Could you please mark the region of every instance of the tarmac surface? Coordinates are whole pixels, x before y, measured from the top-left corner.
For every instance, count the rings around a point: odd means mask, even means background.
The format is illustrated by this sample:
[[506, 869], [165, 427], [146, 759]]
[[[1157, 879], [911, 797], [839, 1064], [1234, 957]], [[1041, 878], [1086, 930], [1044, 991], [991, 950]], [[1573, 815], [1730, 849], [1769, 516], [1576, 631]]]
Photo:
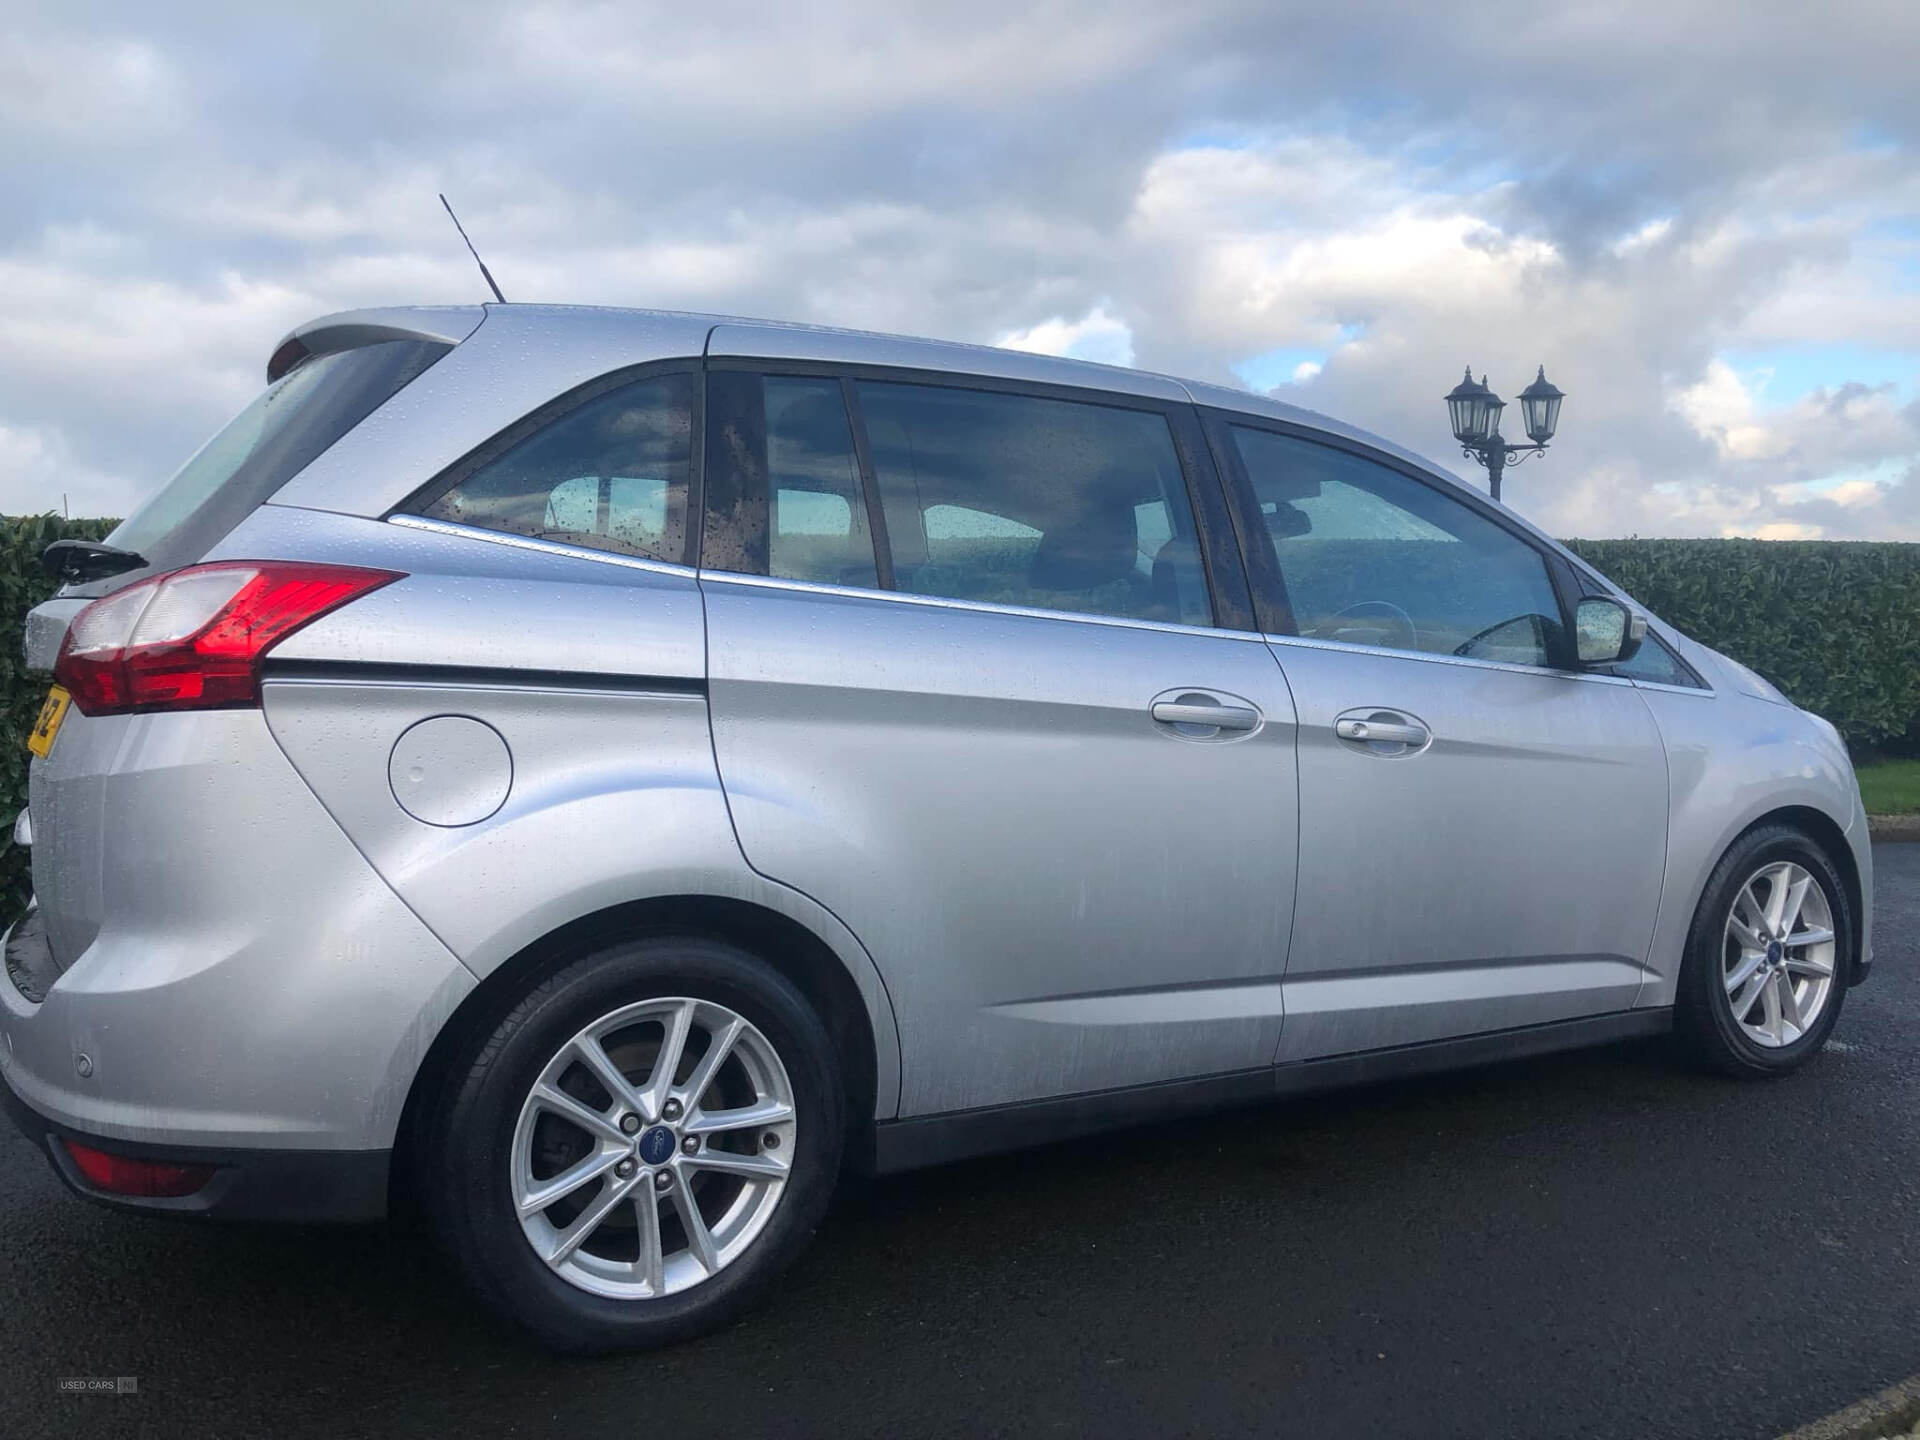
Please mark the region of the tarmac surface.
[[[1744, 1085], [1678, 1069], [1658, 1043], [1640, 1043], [1304, 1100], [880, 1181], [848, 1181], [814, 1246], [765, 1306], [725, 1332], [653, 1356], [560, 1361], [531, 1348], [480, 1315], [417, 1237], [398, 1231], [198, 1227], [118, 1215], [75, 1200], [11, 1128], [0, 1140], [0, 1436], [170, 1434], [294, 1437], [425, 1434], [614, 1436], [1227, 1435], [1410, 1437], [1771, 1437], [1920, 1370], [1920, 845], [1878, 846], [1877, 963], [1870, 983], [1849, 993], [1829, 1053], [1787, 1081]], [[132, 1395], [62, 1392], [62, 1377], [138, 1377]]]

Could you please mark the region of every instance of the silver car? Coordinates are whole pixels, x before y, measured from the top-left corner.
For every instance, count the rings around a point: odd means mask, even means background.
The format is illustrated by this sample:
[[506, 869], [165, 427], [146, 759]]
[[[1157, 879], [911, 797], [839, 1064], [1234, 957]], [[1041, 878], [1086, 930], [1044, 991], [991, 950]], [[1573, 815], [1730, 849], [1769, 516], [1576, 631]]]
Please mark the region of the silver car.
[[691, 315], [515, 305], [349, 312], [299, 328], [271, 356], [267, 389], [103, 546], [63, 542], [48, 558], [70, 584], [29, 618], [28, 663], [53, 672], [18, 838], [31, 844], [37, 905], [8, 935], [0, 1043], [8, 1107], [75, 1191], [132, 1209], [202, 1216], [365, 1219], [416, 1208], [479, 1297], [552, 1347], [585, 1352], [653, 1345], [714, 1326], [780, 1273], [818, 1224], [843, 1164], [889, 1172], [1218, 1105], [1672, 1030], [1694, 1058], [1739, 1076], [1777, 1076], [1817, 1053], [1869, 962], [1870, 859], [1860, 798], [1840, 736], [1750, 671], [1667, 627], [1553, 541], [1410, 453], [1328, 418], [1213, 385], [999, 350]]

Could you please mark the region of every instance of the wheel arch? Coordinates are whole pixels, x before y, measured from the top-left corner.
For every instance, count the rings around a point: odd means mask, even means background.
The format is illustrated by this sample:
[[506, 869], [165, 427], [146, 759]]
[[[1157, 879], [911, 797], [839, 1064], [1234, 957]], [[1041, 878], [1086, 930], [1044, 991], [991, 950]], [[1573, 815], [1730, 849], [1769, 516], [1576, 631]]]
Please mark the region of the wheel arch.
[[1765, 810], [1732, 827], [1709, 854], [1690, 895], [1682, 944], [1691, 938], [1708, 883], [1721, 861], [1748, 835], [1767, 826], [1785, 825], [1805, 833], [1829, 859], [1842, 878], [1850, 919], [1850, 953], [1846, 958], [1847, 984], [1857, 983], [1863, 974], [1866, 951], [1865, 900], [1863, 880], [1855, 852], [1845, 829], [1825, 810], [1807, 804], [1787, 804]]
[[389, 1206], [397, 1214], [413, 1214], [411, 1190], [417, 1141], [469, 1046], [493, 1027], [539, 978], [608, 945], [654, 935], [687, 935], [722, 940], [747, 949], [795, 985], [825, 1022], [841, 1067], [847, 1101], [848, 1159], [863, 1165], [883, 1092], [897, 1093], [897, 1076], [883, 1077], [881, 1045], [867, 1001], [845, 963], [827, 941], [796, 918], [750, 900], [707, 895], [673, 895], [626, 902], [572, 920], [532, 942], [489, 972], [439, 1029], [414, 1074], [395, 1135]]

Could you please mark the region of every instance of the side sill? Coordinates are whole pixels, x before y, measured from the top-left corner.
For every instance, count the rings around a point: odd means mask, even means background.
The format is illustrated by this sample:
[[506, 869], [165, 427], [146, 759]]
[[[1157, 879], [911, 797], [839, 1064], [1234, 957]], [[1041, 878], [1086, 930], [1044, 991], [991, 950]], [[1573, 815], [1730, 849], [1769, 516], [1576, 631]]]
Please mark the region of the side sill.
[[887, 1174], [1080, 1137], [1127, 1126], [1154, 1123], [1196, 1113], [1667, 1033], [1673, 1027], [1670, 1008], [1626, 1011], [1458, 1038], [1296, 1062], [1283, 1066], [880, 1123], [872, 1127], [864, 1168], [875, 1174]]

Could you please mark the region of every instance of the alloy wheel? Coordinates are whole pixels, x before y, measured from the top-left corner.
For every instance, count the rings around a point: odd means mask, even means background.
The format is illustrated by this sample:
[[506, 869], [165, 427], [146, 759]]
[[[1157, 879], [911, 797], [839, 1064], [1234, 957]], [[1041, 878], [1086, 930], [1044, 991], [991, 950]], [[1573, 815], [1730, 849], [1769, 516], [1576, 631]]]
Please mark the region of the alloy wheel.
[[1749, 1040], [1768, 1049], [1790, 1045], [1812, 1029], [1829, 1002], [1836, 974], [1836, 939], [1831, 904], [1822, 886], [1808, 870], [1789, 860], [1765, 864], [1739, 888], [1727, 918], [1724, 934], [1722, 979], [1734, 1019]]
[[743, 1016], [711, 1000], [665, 996], [625, 1006], [583, 1027], [543, 1068], [523, 1102], [513, 1136], [509, 1180], [512, 1203], [529, 1246], [557, 1275], [584, 1291], [612, 1298], [650, 1300], [701, 1284], [736, 1260], [763, 1230], [783, 1197], [796, 1150], [795, 1102], [785, 1065], [766, 1037]]

